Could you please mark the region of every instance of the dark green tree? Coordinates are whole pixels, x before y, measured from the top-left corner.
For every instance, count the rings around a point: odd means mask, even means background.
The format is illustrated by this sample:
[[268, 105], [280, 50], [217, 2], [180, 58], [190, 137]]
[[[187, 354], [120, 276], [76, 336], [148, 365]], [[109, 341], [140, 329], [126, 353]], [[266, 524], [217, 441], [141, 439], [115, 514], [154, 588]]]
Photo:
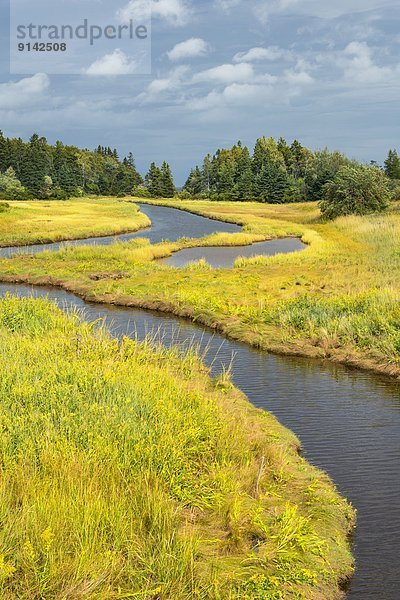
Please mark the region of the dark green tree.
[[396, 150], [389, 150], [388, 156], [384, 164], [385, 175], [391, 179], [396, 179], [400, 180], [400, 158]]
[[290, 179], [285, 167], [281, 164], [274, 162], [270, 162], [263, 167], [256, 180], [256, 198], [263, 202], [274, 203], [283, 203], [285, 200], [285, 196], [290, 186]]
[[269, 163], [276, 163], [284, 166], [284, 158], [279, 149], [277, 144], [273, 138], [268, 138], [264, 137], [258, 139], [256, 143], [253, 155], [253, 170], [256, 175], [260, 174], [263, 168]]
[[4, 136], [2, 131], [0, 131], [0, 172], [4, 172], [8, 169], [11, 164], [10, 157], [8, 140]]
[[176, 192], [173, 178], [172, 173], [170, 167], [168, 163], [164, 161], [161, 168], [161, 193], [162, 197], [169, 198], [174, 197]]
[[199, 195], [203, 192], [203, 174], [197, 165], [196, 168], [192, 169], [186, 182], [184, 186], [184, 191], [186, 191], [191, 197], [195, 197]]
[[237, 161], [236, 168], [236, 182], [234, 192], [234, 196], [240, 201], [248, 201], [253, 199], [254, 187], [253, 181], [252, 160], [248, 148], [244, 147], [242, 152]]
[[47, 143], [45, 138], [39, 138], [38, 134], [33, 134], [27, 147], [22, 161], [21, 180], [23, 186], [30, 190], [36, 198], [42, 198], [45, 194], [45, 176], [50, 174], [51, 158], [47, 150]]
[[156, 197], [162, 197], [162, 174], [160, 168], [156, 166], [156, 165], [153, 161], [150, 166], [149, 170], [145, 178], [145, 184], [151, 196]]

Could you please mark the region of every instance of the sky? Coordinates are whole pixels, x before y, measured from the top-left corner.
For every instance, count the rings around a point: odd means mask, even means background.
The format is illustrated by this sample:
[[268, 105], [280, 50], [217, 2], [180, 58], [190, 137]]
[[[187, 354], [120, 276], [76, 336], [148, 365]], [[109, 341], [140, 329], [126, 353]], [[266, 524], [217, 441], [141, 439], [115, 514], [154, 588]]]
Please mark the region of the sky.
[[129, 47], [115, 43], [108, 53], [103, 50], [79, 75], [54, 75], [41, 71], [23, 75], [10, 75], [8, 47], [8, 0], [0, 0], [0, 127], [9, 137], [20, 136], [26, 140], [35, 131], [47, 137], [51, 143], [59, 139], [66, 143], [91, 148], [100, 144], [117, 148], [121, 156], [132, 150], [140, 170], [145, 173], [151, 161], [170, 161], [178, 185], [184, 183], [190, 168], [201, 162], [205, 154], [241, 141], [251, 147], [259, 136], [283, 137], [289, 142], [296, 138], [309, 147], [339, 149], [360, 160], [383, 162], [389, 148], [400, 148], [400, 0], [264, 0], [90, 0], [93, 20], [105, 1], [119, 17], [137, 17], [146, 2], [152, 5], [152, 58], [151, 75], [140, 75], [135, 72], [135, 57], [129, 55]]

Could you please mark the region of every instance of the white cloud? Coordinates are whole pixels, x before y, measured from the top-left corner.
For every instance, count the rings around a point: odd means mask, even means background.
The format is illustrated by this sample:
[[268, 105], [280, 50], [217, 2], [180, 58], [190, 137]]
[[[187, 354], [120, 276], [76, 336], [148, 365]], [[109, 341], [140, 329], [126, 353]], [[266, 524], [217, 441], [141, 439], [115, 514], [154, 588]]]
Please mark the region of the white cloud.
[[155, 79], [149, 84], [145, 92], [141, 93], [137, 98], [138, 101], [143, 104], [160, 101], [161, 97], [175, 92], [180, 88], [181, 88], [187, 79], [187, 75], [189, 68], [184, 65], [171, 70], [166, 77]]
[[192, 58], [201, 56], [205, 56], [209, 50], [209, 46], [206, 41], [200, 38], [192, 38], [177, 44], [167, 53], [168, 57], [171, 61], [177, 61], [188, 58]]
[[192, 12], [191, 8], [185, 0], [130, 0], [126, 6], [117, 11], [117, 15], [120, 20], [125, 23], [132, 19], [137, 22], [150, 20], [150, 16], [164, 20], [171, 25], [176, 26], [183, 26], [190, 20]]
[[[341, 51], [332, 51], [322, 54], [315, 55], [315, 63], [321, 67], [322, 66], [325, 72], [329, 73], [333, 71], [332, 67], [342, 72], [342, 82], [346, 85], [353, 87], [361, 84], [365, 84], [395, 82], [400, 74], [400, 63], [381, 65], [377, 64], [375, 54], [375, 49], [371, 48], [366, 42], [352, 41]], [[334, 79], [338, 80], [337, 75]], [[380, 50], [382, 55], [382, 47]], [[385, 51], [383, 53], [386, 58]]]
[[190, 110], [199, 111], [206, 111], [224, 109], [232, 107], [258, 105], [273, 97], [274, 89], [273, 85], [260, 85], [248, 83], [243, 84], [233, 83], [226, 87], [221, 91], [214, 90], [204, 97], [189, 100], [186, 105]]
[[0, 84], [0, 109], [11, 109], [24, 106], [29, 106], [35, 103], [38, 99], [42, 98], [44, 93], [48, 88], [50, 84], [49, 77], [43, 73], [38, 73], [31, 77], [22, 79], [16, 82], [11, 82]]
[[252, 80], [254, 76], [254, 71], [252, 65], [247, 63], [241, 63], [237, 64], [225, 64], [200, 72], [193, 77], [193, 82], [214, 82], [227, 84], [232, 83], [243, 83]]
[[153, 94], [157, 93], [174, 88], [178, 87], [181, 83], [183, 78], [188, 71], [187, 67], [179, 67], [171, 72], [168, 77], [164, 78], [156, 79], [151, 82], [148, 87], [148, 91]]
[[345, 49], [339, 61], [344, 67], [344, 74], [346, 79], [362, 83], [374, 83], [386, 80], [394, 74], [392, 68], [387, 66], [380, 67], [374, 63], [371, 49], [366, 42], [351, 42]]
[[313, 83], [314, 81], [313, 77], [309, 73], [305, 71], [287, 70], [284, 74], [285, 81], [291, 85], [299, 86], [306, 85]]
[[249, 50], [245, 52], [241, 52], [236, 54], [232, 60], [236, 63], [248, 62], [267, 61], [275, 61], [281, 59], [290, 59], [292, 56], [291, 52], [276, 46], [271, 46], [266, 48], [262, 47], [256, 47]]
[[86, 74], [92, 76], [102, 76], [125, 75], [134, 74], [137, 67], [136, 61], [128, 56], [122, 51], [117, 48], [114, 52], [105, 55], [91, 64], [85, 71]]

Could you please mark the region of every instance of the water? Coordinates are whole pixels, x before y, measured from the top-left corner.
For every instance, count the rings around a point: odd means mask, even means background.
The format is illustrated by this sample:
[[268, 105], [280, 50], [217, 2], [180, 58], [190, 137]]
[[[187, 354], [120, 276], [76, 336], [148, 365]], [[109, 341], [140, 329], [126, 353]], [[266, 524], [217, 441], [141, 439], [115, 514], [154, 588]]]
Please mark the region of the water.
[[[92, 321], [102, 317], [113, 336], [128, 335], [141, 340], [150, 331], [158, 331], [164, 344], [183, 343], [192, 340], [199, 344], [201, 351], [208, 349], [206, 360], [216, 374], [233, 359], [233, 382], [245, 392], [253, 404], [275, 414], [283, 424], [296, 432], [302, 442], [305, 455], [312, 463], [328, 472], [342, 492], [358, 509], [358, 525], [354, 545], [357, 564], [357, 571], [348, 594], [348, 600], [399, 600], [400, 594], [400, 382], [325, 362], [306, 359], [278, 357], [254, 349], [244, 344], [229, 340], [199, 325], [165, 314], [106, 305], [87, 303], [73, 295], [60, 290], [8, 284], [0, 284], [0, 296], [7, 292], [22, 296], [48, 297], [56, 301], [62, 308], [75, 307], [83, 311], [87, 320]], [[177, 229], [171, 229], [170, 235], [177, 235]], [[160, 235], [164, 235], [160, 226]]]
[[293, 238], [286, 238], [267, 241], [248, 246], [232, 247], [212, 247], [192, 248], [181, 250], [168, 257], [157, 262], [174, 267], [183, 267], [192, 262], [204, 259], [214, 268], [231, 268], [238, 257], [253, 257], [258, 255], [271, 256], [281, 253], [287, 253], [302, 250], [306, 247], [299, 239]]
[[143, 205], [139, 204], [141, 211], [149, 217], [152, 223], [151, 228], [128, 234], [69, 241], [16, 247], [0, 248], [0, 257], [10, 257], [16, 254], [33, 254], [47, 250], [55, 251], [67, 245], [71, 246], [94, 245], [109, 245], [118, 241], [128, 241], [139, 237], [149, 239], [151, 243], [157, 243], [164, 240], [175, 241], [184, 236], [194, 238], [200, 238], [218, 232], [235, 233], [241, 231], [241, 227], [233, 224], [223, 223], [175, 209], [150, 205]]

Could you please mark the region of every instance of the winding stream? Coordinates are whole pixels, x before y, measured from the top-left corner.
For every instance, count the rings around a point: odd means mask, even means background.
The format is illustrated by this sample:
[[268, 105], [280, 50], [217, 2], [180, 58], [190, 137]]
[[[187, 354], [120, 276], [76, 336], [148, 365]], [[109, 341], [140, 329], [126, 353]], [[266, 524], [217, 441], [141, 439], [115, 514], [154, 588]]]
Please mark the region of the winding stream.
[[238, 257], [253, 257], [258, 255], [271, 256], [281, 253], [289, 253], [305, 249], [306, 245], [296, 238], [285, 238], [256, 243], [248, 246], [230, 247], [205, 247], [189, 248], [181, 250], [173, 254], [169, 257], [157, 261], [158, 263], [173, 267], [186, 267], [189, 263], [204, 259], [212, 268], [233, 268], [235, 261]]
[[[226, 339], [202, 326], [165, 314], [85, 302], [72, 294], [52, 288], [43, 288], [10, 284], [0, 284], [0, 296], [7, 292], [22, 296], [48, 297], [56, 301], [61, 308], [75, 307], [84, 311], [85, 318], [91, 321], [102, 317], [113, 336], [128, 335], [141, 340], [150, 331], [157, 331], [165, 345], [195, 341], [203, 352], [207, 348], [206, 361], [217, 374], [234, 356], [233, 369], [234, 383], [245, 392], [253, 404], [275, 414], [284, 425], [295, 431], [303, 443], [305, 455], [312, 463], [328, 472], [340, 490], [358, 508], [358, 526], [355, 538], [355, 550], [357, 570], [348, 594], [350, 600], [399, 600], [400, 593], [400, 384], [389, 379], [316, 360], [278, 357], [254, 349], [244, 344]], [[185, 219], [192, 222], [191, 231], [184, 229], [175, 210], [147, 206], [142, 208], [152, 219], [163, 216], [163, 227], [154, 220], [154, 226], [145, 236], [152, 232], [152, 242], [159, 241], [165, 237], [178, 239], [183, 233], [198, 238], [204, 234], [198, 217], [184, 213]], [[207, 224], [215, 232], [215, 221]]]
[[240, 226], [208, 219], [182, 211], [165, 207], [138, 204], [140, 208], [150, 219], [152, 223], [151, 228], [143, 229], [133, 233], [68, 241], [52, 243], [0, 248], [0, 257], [10, 257], [16, 254], [34, 254], [47, 250], [56, 251], [68, 244], [68, 246], [97, 245], [109, 245], [116, 242], [122, 242], [137, 238], [148, 238], [151, 244], [158, 243], [164, 240], [175, 241], [184, 236], [192, 238], [200, 238], [218, 232], [236, 233], [242, 230]]

